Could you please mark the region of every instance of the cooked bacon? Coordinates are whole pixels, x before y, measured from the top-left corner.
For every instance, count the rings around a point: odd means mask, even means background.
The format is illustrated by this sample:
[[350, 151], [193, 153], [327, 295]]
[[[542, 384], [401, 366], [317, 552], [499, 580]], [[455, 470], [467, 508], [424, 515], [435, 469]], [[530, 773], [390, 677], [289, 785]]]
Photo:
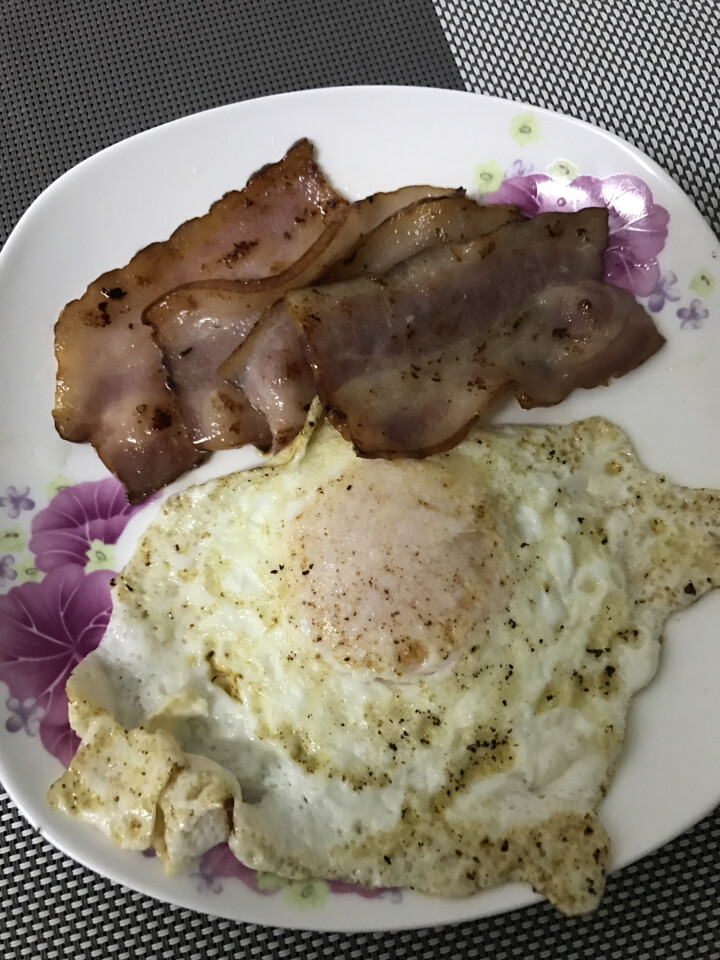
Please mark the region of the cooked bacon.
[[217, 366], [245, 337], [266, 306], [276, 298], [275, 292], [239, 294], [237, 289], [227, 289], [218, 285], [190, 284], [173, 291], [146, 310], [145, 321], [152, 327], [154, 340], [161, 350], [172, 388], [177, 395], [181, 417], [192, 443], [203, 450], [211, 451], [251, 443], [260, 449], [269, 449], [272, 439], [266, 418], [252, 407], [243, 393], [218, 376]]
[[272, 450], [279, 450], [290, 442], [303, 428], [309, 407], [316, 393], [315, 379], [305, 358], [297, 330], [285, 311], [284, 301], [280, 300], [263, 315], [262, 321], [242, 345], [220, 368], [220, 374], [229, 381], [240, 385], [242, 393], [256, 409], [264, 413], [272, 434]]
[[312, 146], [303, 139], [282, 160], [257, 172], [242, 191], [226, 194], [205, 216], [184, 223], [168, 240], [143, 248], [125, 267], [104, 274], [62, 312], [54, 331], [58, 369], [54, 417], [59, 434], [72, 441], [90, 440], [134, 503], [202, 461], [208, 451], [251, 442], [262, 449], [278, 449], [300, 431], [313, 395], [318, 392], [329, 416], [362, 453], [370, 456], [423, 455], [452, 446], [497, 396], [512, 389], [523, 406], [556, 403], [578, 386], [593, 386], [636, 367], [664, 342], [647, 315], [628, 294], [601, 284], [602, 261], [607, 239], [606, 210], [544, 215], [525, 222], [515, 207], [480, 207], [458, 190], [415, 185], [350, 204], [332, 189], [315, 163]]
[[[238, 346], [220, 367], [219, 373], [226, 382], [225, 390], [230, 383], [263, 414], [269, 423], [273, 438], [273, 450], [280, 449], [302, 430], [308, 408], [315, 394], [314, 379], [306, 361], [294, 324], [290, 321], [281, 305], [269, 307], [245, 339], [238, 339]], [[401, 188], [391, 193], [379, 193], [352, 204], [343, 220], [337, 222], [293, 270], [276, 279], [277, 298], [287, 290], [310, 283], [332, 271], [335, 264], [347, 260], [365, 236], [372, 237], [391, 218], [406, 210], [413, 210], [422, 202], [453, 203], [459, 221], [468, 222], [473, 216], [465, 212], [469, 206], [478, 206], [465, 199], [463, 192], [424, 185]], [[486, 224], [507, 219], [509, 208], [495, 207], [482, 220]], [[173, 362], [170, 358], [170, 368], [176, 381]], [[211, 379], [212, 389], [218, 388], [217, 381]], [[394, 248], [396, 255], [400, 248], [396, 243]], [[323, 250], [317, 248], [326, 240]]]
[[443, 198], [451, 196], [461, 198], [465, 197], [465, 191], [461, 188], [440, 187], [426, 184], [405, 186], [389, 192], [379, 192], [352, 203], [356, 220], [355, 233], [347, 236], [347, 248], [342, 257], [348, 256], [351, 250], [367, 235], [381, 224], [399, 212], [424, 199], [433, 198]]
[[[218, 365], [241, 345], [263, 312], [289, 289], [312, 282], [356, 244], [359, 238], [390, 213], [421, 195], [447, 195], [448, 189], [413, 185], [391, 193], [379, 193], [351, 205], [344, 204], [318, 238], [288, 269], [271, 277], [240, 281], [188, 282], [157, 301], [145, 311], [144, 321], [150, 326], [178, 401], [180, 414], [193, 444], [204, 450], [222, 449], [251, 443], [262, 449], [279, 448], [301, 429], [315, 387], [310, 386], [310, 397], [298, 408], [297, 403], [313, 380], [296, 339], [296, 382], [287, 385], [293, 395], [281, 410], [274, 401], [268, 409], [271, 431], [266, 416], [250, 404], [243, 390], [245, 383], [231, 384], [217, 373]], [[267, 390], [273, 391], [280, 377], [287, 378], [292, 369], [287, 352], [280, 352], [262, 362], [268, 377]], [[252, 367], [253, 386], [261, 387]], [[294, 329], [288, 321], [290, 335], [295, 336]]]
[[604, 384], [633, 370], [660, 349], [665, 341], [642, 306], [625, 290], [606, 283], [587, 280], [570, 285], [557, 285], [542, 291], [529, 306], [517, 331], [517, 343], [512, 346], [506, 341], [498, 344], [498, 365], [505, 369], [512, 381], [511, 386], [521, 406], [526, 409], [557, 404], [576, 388], [590, 388]]
[[204, 216], [182, 224], [167, 241], [152, 244], [135, 255], [127, 266], [104, 274], [90, 285], [83, 297], [66, 305], [55, 327], [55, 346], [58, 368], [54, 417], [59, 434], [70, 441], [91, 441], [106, 465], [124, 484], [133, 503], [172, 480], [203, 459], [204, 454], [193, 445], [183, 423], [177, 398], [168, 385], [161, 355], [152, 338], [150, 328], [142, 323], [143, 312], [158, 298], [189, 280], [251, 280], [280, 274], [293, 265], [349, 205], [328, 184], [313, 158], [313, 147], [306, 141], [299, 141], [282, 160], [257, 172], [242, 191], [228, 193]]
[[[453, 242], [489, 233], [504, 223], [522, 219], [515, 206], [483, 207], [465, 197], [462, 192], [439, 194], [435, 188], [419, 187], [371, 197], [353, 206], [349, 219], [356, 218], [344, 231], [343, 241], [347, 242], [349, 251], [341, 260], [337, 260], [338, 243], [326, 260], [335, 261], [328, 271], [317, 271], [324, 284], [337, 277], [350, 277], [366, 272], [384, 272], [409, 256], [433, 244]], [[221, 375], [244, 392], [252, 404], [266, 416], [273, 434], [273, 449], [277, 450], [291, 440], [302, 428], [308, 408], [316, 391], [314, 378], [305, 357], [300, 337], [282, 304], [277, 304], [266, 312], [247, 338], [219, 369]], [[370, 229], [371, 213], [378, 217], [391, 211], [394, 203], [397, 210]], [[360, 238], [350, 245], [350, 231], [362, 228]], [[423, 193], [421, 200], [415, 200], [411, 191]]]
[[[530, 221], [508, 224], [489, 236], [466, 243], [433, 247], [398, 265], [382, 278], [367, 277], [291, 292], [284, 298], [287, 311], [299, 328], [327, 415], [364, 456], [426, 455], [449, 448], [462, 439], [474, 420], [502, 393], [512, 388], [526, 405], [556, 403], [576, 386], [595, 386], [638, 366], [664, 342], [648, 316], [625, 291], [601, 285], [603, 256], [607, 241], [607, 210], [589, 209], [570, 214], [543, 214]], [[541, 343], [550, 352], [545, 361], [538, 356]]]
[[458, 243], [471, 240], [490, 233], [506, 223], [524, 219], [516, 207], [509, 205], [481, 205], [462, 195], [439, 197], [425, 197], [403, 208], [365, 235], [349, 254], [323, 277], [323, 282], [334, 282], [368, 274], [381, 276], [399, 263], [437, 243]]

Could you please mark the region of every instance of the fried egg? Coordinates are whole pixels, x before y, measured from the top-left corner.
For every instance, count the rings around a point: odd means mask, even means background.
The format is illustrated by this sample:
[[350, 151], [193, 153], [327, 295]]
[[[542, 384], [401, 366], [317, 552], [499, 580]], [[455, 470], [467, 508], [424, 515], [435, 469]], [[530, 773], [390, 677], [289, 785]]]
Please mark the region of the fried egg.
[[123, 847], [154, 846], [172, 871], [224, 838], [245, 865], [291, 878], [343, 879], [369, 886], [408, 886], [430, 894], [461, 896], [510, 880], [523, 880], [568, 914], [588, 912], [600, 901], [609, 858], [609, 840], [596, 814], [619, 756], [630, 698], [656, 671], [663, 622], [718, 583], [720, 558], [717, 492], [683, 489], [644, 469], [620, 428], [599, 417], [566, 426], [506, 426], [474, 431], [453, 450], [424, 459], [363, 460], [328, 423], [311, 421], [283, 462], [214, 480], [168, 498], [115, 584], [113, 616], [102, 645], [77, 668], [68, 685], [72, 724], [83, 740], [75, 760], [49, 793], [53, 806], [97, 826]]

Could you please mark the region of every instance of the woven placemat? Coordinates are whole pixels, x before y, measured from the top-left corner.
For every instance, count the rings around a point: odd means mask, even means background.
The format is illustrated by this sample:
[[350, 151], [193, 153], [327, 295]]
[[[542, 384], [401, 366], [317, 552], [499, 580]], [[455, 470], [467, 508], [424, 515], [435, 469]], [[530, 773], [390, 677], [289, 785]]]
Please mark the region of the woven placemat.
[[[718, 231], [720, 227], [718, 81], [720, 10], [715, 0], [577, 3], [536, 0], [532, 3], [407, 0], [285, 3], [281, 0], [176, 0], [69, 0], [59, 5], [37, 0], [5, 0], [0, 7], [0, 240], [4, 240], [26, 206], [55, 178], [84, 157], [131, 134], [182, 115], [245, 98], [294, 89], [356, 83], [416, 84], [482, 91], [550, 107], [604, 126], [641, 147], [675, 177]], [[44, 842], [0, 789], [0, 959], [51, 958], [284, 958], [492, 958], [496, 960], [642, 960], [720, 958], [720, 816], [718, 812], [655, 854], [611, 877], [603, 904], [593, 918], [564, 920], [544, 903], [500, 917], [445, 928], [388, 934], [347, 935], [273, 930], [216, 919], [160, 903], [96, 876]]]
[[720, 4], [713, 0], [605, 0], [599, 4], [586, 0], [542, 0], [496, 3], [491, 0], [435, 0], [434, 5], [467, 90], [505, 97], [552, 109], [606, 128], [643, 150], [675, 178], [720, 235]]

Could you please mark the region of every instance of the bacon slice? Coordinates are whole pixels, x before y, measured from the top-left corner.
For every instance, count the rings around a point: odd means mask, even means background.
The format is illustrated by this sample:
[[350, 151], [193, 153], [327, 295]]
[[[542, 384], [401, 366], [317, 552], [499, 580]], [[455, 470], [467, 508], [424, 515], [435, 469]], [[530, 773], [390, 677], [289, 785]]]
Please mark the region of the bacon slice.
[[439, 197], [427, 196], [403, 208], [365, 235], [349, 254], [323, 277], [323, 282], [334, 282], [368, 274], [382, 276], [397, 264], [431, 246], [441, 243], [458, 243], [471, 240], [490, 233], [506, 223], [524, 219], [518, 208], [510, 205], [482, 205], [462, 195]]
[[[205, 449], [218, 449], [250, 442], [264, 449], [268, 443], [266, 423], [269, 419], [275, 450], [286, 444], [302, 427], [308, 406], [315, 392], [312, 377], [301, 350], [292, 324], [285, 318], [281, 345], [277, 316], [270, 308], [287, 290], [313, 282], [353, 248], [359, 240], [396, 211], [417, 202], [418, 197], [451, 197], [463, 199], [462, 191], [424, 185], [404, 187], [391, 193], [378, 193], [345, 207], [318, 239], [291, 268], [272, 278], [254, 281], [189, 284], [172, 292], [146, 311], [145, 320], [150, 324], [179, 398], [183, 418], [187, 421], [193, 442]], [[248, 411], [247, 387], [252, 391], [252, 402], [264, 417]], [[268, 312], [267, 329], [263, 318], [255, 339], [253, 329], [264, 309]], [[214, 371], [235, 351], [235, 360], [223, 365], [223, 377]], [[202, 342], [202, 350], [191, 350], [194, 335]], [[246, 349], [243, 344], [251, 329], [254, 337]], [[258, 377], [256, 363], [260, 362], [263, 375]]]
[[55, 349], [58, 365], [54, 418], [59, 434], [70, 441], [91, 441], [105, 464], [124, 483], [130, 500], [136, 502], [197, 464], [205, 455], [193, 445], [182, 420], [177, 398], [169, 387], [161, 355], [142, 319], [145, 309], [168, 291], [190, 280], [253, 280], [282, 273], [295, 263], [348, 204], [333, 190], [314, 161], [312, 146], [305, 140], [293, 146], [284, 159], [257, 172], [242, 191], [229, 192], [202, 217], [183, 223], [167, 241], [152, 244], [136, 254], [127, 266], [104, 274], [89, 286], [83, 297], [66, 305], [55, 327]]
[[426, 184], [405, 186], [389, 192], [379, 192], [352, 203], [352, 213], [348, 231], [345, 238], [346, 246], [342, 255], [344, 260], [363, 238], [368, 235], [380, 225], [399, 212], [424, 199], [453, 197], [464, 198], [466, 194], [462, 188], [440, 187]]
[[[321, 275], [323, 284], [337, 277], [350, 277], [367, 272], [382, 273], [428, 246], [459, 241], [491, 232], [504, 223], [523, 219], [516, 208], [509, 206], [480, 206], [460, 192], [441, 196], [427, 187], [401, 189], [394, 194], [371, 197], [353, 206], [344, 238], [348, 243], [351, 230], [362, 231], [345, 256]], [[315, 381], [306, 359], [299, 334], [282, 304], [276, 304], [266, 312], [247, 338], [221, 366], [219, 373], [244, 393], [255, 408], [263, 412], [271, 426], [274, 451], [285, 445], [302, 429], [307, 411], [316, 392]], [[392, 210], [393, 202], [398, 206], [394, 212], [372, 228], [372, 215], [378, 217]], [[326, 262], [336, 258], [340, 244], [336, 244]], [[411, 191], [424, 193], [420, 201], [414, 198]]]
[[161, 350], [172, 388], [177, 395], [180, 415], [192, 443], [205, 451], [229, 448], [251, 443], [260, 449], [269, 449], [272, 439], [266, 418], [250, 404], [244, 394], [219, 376], [217, 370], [219, 363], [243, 340], [265, 308], [276, 296], [275, 291], [242, 293], [219, 285], [189, 284], [172, 292], [146, 310], [145, 321], [151, 326], [155, 342]]
[[555, 405], [575, 389], [595, 387], [630, 372], [659, 350], [665, 341], [642, 306], [626, 290], [604, 283], [585, 279], [572, 285], [559, 285], [546, 288], [529, 305], [516, 332], [516, 343], [500, 339], [496, 345], [497, 365], [506, 371], [511, 380], [510, 386], [523, 408]]
[[288, 444], [302, 429], [311, 403], [317, 392], [313, 373], [305, 358], [299, 334], [294, 324], [285, 311], [284, 301], [280, 300], [265, 312], [260, 322], [244, 342], [220, 367], [218, 373], [228, 382], [236, 387], [258, 411], [262, 411], [272, 434], [272, 448], [275, 452]]
[[[544, 214], [528, 221], [506, 225], [490, 236], [467, 243], [434, 247], [398, 265], [382, 278], [368, 277], [292, 292], [284, 298], [287, 312], [299, 328], [323, 404], [330, 419], [364, 456], [422, 456], [449, 448], [463, 438], [473, 421], [502, 393], [512, 388], [526, 405], [558, 402], [575, 386], [595, 386], [642, 363], [663, 344], [650, 318], [624, 290], [602, 287], [603, 254], [607, 243], [607, 210], [589, 209], [570, 214]], [[541, 360], [540, 350], [549, 346], [549, 358]]]

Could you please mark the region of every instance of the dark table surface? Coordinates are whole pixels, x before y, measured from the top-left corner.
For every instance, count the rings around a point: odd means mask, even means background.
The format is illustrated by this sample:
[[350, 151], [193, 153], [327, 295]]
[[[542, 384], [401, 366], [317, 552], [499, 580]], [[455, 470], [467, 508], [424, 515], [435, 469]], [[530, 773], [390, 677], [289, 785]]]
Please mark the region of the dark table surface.
[[[5, 0], [0, 7], [0, 243], [4, 241], [26, 207], [54, 179], [83, 158], [127, 136], [172, 119], [218, 105], [283, 91], [347, 84], [411, 84], [483, 92], [551, 108], [611, 130], [646, 151], [681, 185], [718, 233], [720, 226], [719, 88], [720, 5], [714, 0], [640, 0], [632, 5], [618, 2], [432, 0], [298, 0], [204, 0], [66, 0], [54, 4], [33, 0]], [[216, 919], [159, 903], [95, 875], [47, 844], [26, 822], [0, 786], [0, 956], [4, 958], [250, 958], [492, 958], [496, 960], [639, 960], [720, 958], [720, 810], [656, 853], [610, 877], [600, 911], [588, 919], [563, 919], [543, 904], [494, 918], [439, 929], [357, 935], [281, 931]]]

